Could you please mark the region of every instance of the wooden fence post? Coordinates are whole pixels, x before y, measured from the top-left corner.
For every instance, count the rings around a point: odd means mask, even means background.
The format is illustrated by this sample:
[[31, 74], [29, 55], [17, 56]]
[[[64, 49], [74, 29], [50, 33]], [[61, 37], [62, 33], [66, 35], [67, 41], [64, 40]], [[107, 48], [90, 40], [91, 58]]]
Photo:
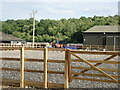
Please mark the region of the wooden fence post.
[[116, 46], [113, 46], [113, 51], [116, 51]]
[[[92, 46], [90, 44], [89, 49], [90, 50], [92, 50]], [[94, 47], [94, 46], [93, 45], [93, 47]]]
[[68, 61], [68, 81], [71, 82], [72, 82], [71, 77], [71, 57], [70, 50], [67, 50], [67, 57], [66, 57]]
[[69, 50], [65, 51], [65, 67], [64, 65], [65, 69], [64, 72], [65, 72], [64, 76], [65, 74], [64, 83], [64, 88], [68, 88], [68, 51]]
[[98, 45], [97, 49], [98, 47], [98, 51], [100, 51], [100, 46]]
[[21, 66], [20, 73], [20, 87], [23, 88], [24, 88], [24, 47], [22, 47], [21, 50], [20, 55], [21, 57], [20, 62]]
[[49, 49], [45, 48], [44, 53], [44, 88], [47, 88], [47, 64], [48, 54], [48, 50]]

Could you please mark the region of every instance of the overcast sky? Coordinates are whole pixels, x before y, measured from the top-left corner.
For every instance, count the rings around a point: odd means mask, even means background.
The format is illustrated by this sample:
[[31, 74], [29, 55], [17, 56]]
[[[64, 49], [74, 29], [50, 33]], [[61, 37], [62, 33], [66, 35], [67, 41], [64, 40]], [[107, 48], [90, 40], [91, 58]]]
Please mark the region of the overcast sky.
[[81, 16], [90, 17], [95, 16], [93, 15], [100, 16], [107, 16], [111, 15], [112, 16], [118, 14], [118, 1], [120, 0], [15, 0], [1, 0], [0, 7], [1, 14], [0, 15], [2, 20], [13, 19], [27, 19], [31, 17], [32, 10], [37, 10], [36, 17], [34, 17], [38, 20], [43, 19], [56, 19], [67, 18], [65, 19], [72, 18], [80, 18]]

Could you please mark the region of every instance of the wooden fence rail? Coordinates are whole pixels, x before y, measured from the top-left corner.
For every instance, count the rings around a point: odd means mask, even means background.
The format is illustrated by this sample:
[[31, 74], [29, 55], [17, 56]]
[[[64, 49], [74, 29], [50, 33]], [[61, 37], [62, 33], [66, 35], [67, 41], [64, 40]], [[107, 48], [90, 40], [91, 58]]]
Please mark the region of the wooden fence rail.
[[[116, 79], [119, 78], [120, 78], [120, 75], [111, 75], [106, 72], [120, 72], [120, 69], [114, 69], [104, 68], [96, 67], [102, 64], [111, 64], [109, 65], [116, 64], [116, 65], [120, 64], [120, 61], [109, 61], [112, 59], [117, 56], [120, 56], [120, 52], [111, 52], [105, 51], [107, 52], [99, 51], [82, 51], [66, 49], [48, 48], [25, 48], [24, 46], [22, 47], [6, 47], [0, 48], [0, 50], [20, 50], [20, 58], [0, 58], [0, 60], [15, 61], [19, 61], [20, 63], [20, 67], [19, 69], [11, 68], [6, 68], [4, 67], [0, 68], [0, 70], [7, 71], [16, 71], [20, 72], [20, 80], [3, 79], [2, 82], [4, 84], [11, 84], [17, 86], [21, 86], [19, 87], [23, 88], [26, 86], [32, 86], [42, 88], [69, 88], [69, 83], [73, 81], [74, 79], [79, 80], [83, 80], [96, 81], [100, 82], [115, 83], [120, 83], [120, 80]], [[24, 74], [25, 72], [29, 72], [42, 73], [44, 74], [44, 80], [43, 82], [39, 82], [24, 80]], [[45, 52], [43, 54], [44, 58], [42, 59], [31, 59], [25, 58], [24, 54], [25, 50], [36, 50]], [[64, 84], [54, 83], [49, 83], [48, 81], [47, 74], [63, 74], [64, 76]], [[65, 59], [63, 60], [49, 60], [48, 57], [48, 51], [64, 51], [65, 53]], [[44, 68], [43, 70], [39, 70], [25, 69], [24, 66], [25, 62], [43, 62], [44, 64]], [[51, 71], [47, 70], [48, 64], [49, 63], [63, 63], [64, 65], [64, 71]], [[82, 57], [78, 55], [83, 55], [81, 54], [90, 55], [106, 55], [110, 56], [106, 58], [100, 61], [101, 60], [88, 60], [81, 58]], [[77, 77], [81, 75], [93, 77], [100, 77], [100, 78], [104, 77], [108, 77], [109, 78], [105, 80], [99, 79], [87, 78], [79, 77]], [[85, 63], [91, 67], [74, 66], [73, 67], [72, 62], [77, 63]], [[102, 74], [97, 74], [87, 73], [85, 73], [89, 71], [92, 70], [100, 72]], [[77, 72], [73, 71], [73, 69], [80, 70], [80, 72]], [[72, 56], [76, 57], [76, 59], [73, 59]], [[92, 63], [97, 63], [93, 65]]]
[[[67, 71], [68, 73], [67, 69], [68, 70], [67, 56], [65, 59], [67, 60], [48, 60], [48, 52], [48, 48], [34, 48], [14, 47], [15, 48], [11, 47], [4, 47], [0, 49], [3, 50], [20, 50], [20, 58], [0, 58], [0, 60], [4, 60], [7, 61], [5, 60], [14, 61], [20, 61], [20, 67], [21, 65], [20, 69], [9, 68], [5, 68], [5, 67], [0, 68], [0, 70], [9, 71], [19, 71], [20, 73], [20, 81], [18, 82], [17, 80], [11, 80], [14, 82], [10, 83], [11, 81], [8, 80], [10, 79], [3, 79], [3, 82], [4, 84], [9, 82], [9, 84], [15, 83], [13, 84], [17, 83], [16, 85], [18, 85], [19, 82], [19, 87], [20, 86], [22, 88], [23, 88], [27, 85], [30, 86], [34, 86], [32, 83], [31, 85], [32, 82], [36, 84], [35, 85], [35, 87], [39, 87], [39, 84], [41, 84], [40, 86], [43, 88], [68, 88], [68, 81], [67, 81], [68, 79], [67, 74], [68, 76]], [[44, 82], [41, 82], [37, 85], [38, 82], [29, 81], [24, 80], [24, 72], [28, 72], [43, 73], [44, 75]], [[24, 55], [25, 50], [39, 50], [44, 51], [44, 55], [43, 59], [26, 59]], [[47, 79], [47, 73], [52, 74], [63, 74], [65, 78], [64, 81], [65, 83], [64, 84], [54, 83], [49, 83]], [[24, 64], [26, 61], [35, 62], [44, 62], [44, 70], [38, 70], [24, 69]], [[65, 68], [64, 71], [48, 71], [47, 69], [47, 65], [48, 67], [47, 63], [64, 63]], [[54, 50], [66, 51], [65, 50], [64, 48], [64, 50], [62, 49], [54, 49]], [[49, 50], [49, 51], [53, 51], [53, 49], [50, 49]]]
[[[91, 50], [104, 51], [120, 51], [120, 46], [108, 45], [79, 45], [73, 46], [75, 45], [71, 45], [67, 47], [72, 47], [84, 50]], [[33, 45], [31, 44], [21, 44], [23, 45], [16, 44], [12, 43], [14, 44], [6, 43], [1, 43], [0, 45], [1, 49], [3, 47], [19, 47], [17, 48], [25, 46], [23, 47], [28, 48], [29, 48], [33, 47]], [[49, 44], [35, 44], [34, 43], [34, 48], [42, 48], [49, 47]], [[66, 46], [65, 44], [64, 46]]]

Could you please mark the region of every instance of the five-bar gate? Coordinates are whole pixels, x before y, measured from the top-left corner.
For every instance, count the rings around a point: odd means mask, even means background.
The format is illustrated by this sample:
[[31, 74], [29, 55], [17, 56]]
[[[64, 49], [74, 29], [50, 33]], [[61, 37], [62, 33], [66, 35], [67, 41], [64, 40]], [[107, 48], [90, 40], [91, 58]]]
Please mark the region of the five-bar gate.
[[[70, 82], [75, 79], [80, 80], [98, 81], [101, 82], [116, 83], [120, 83], [120, 79], [119, 81], [120, 75], [118, 74], [120, 71], [120, 69], [118, 67], [120, 63], [120, 62], [117, 56], [120, 56], [120, 52], [109, 52], [87, 51], [69, 51], [69, 57], [70, 55], [69, 64], [69, 82]], [[83, 58], [88, 56], [88, 54], [90, 58], [91, 57], [94, 56], [94, 60], [90, 60], [90, 59], [89, 57], [87, 61], [87, 59]], [[101, 55], [103, 57], [104, 54], [104, 58], [102, 58], [101, 59]], [[73, 65], [75, 64], [80, 64], [78, 65]], [[91, 78], [86, 78], [88, 77], [93, 77]], [[96, 78], [99, 77], [99, 79]], [[75, 58], [70, 58], [73, 57]], [[117, 59], [112, 59], [115, 58]], [[99, 58], [97, 58], [98, 56]], [[84, 57], [83, 56], [84, 54]], [[114, 61], [115, 60], [117, 61]]]

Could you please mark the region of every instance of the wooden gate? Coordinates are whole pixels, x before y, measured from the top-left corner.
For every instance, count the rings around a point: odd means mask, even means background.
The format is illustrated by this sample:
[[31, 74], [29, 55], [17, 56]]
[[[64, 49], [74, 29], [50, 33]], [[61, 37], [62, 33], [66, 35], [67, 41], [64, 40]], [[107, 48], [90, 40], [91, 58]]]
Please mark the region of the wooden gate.
[[[69, 82], [73, 82], [71, 81], [76, 79], [79, 80], [83, 80], [96, 81], [101, 82], [116, 83], [120, 83], [120, 79], [119, 81], [120, 75], [117, 74], [120, 72], [120, 68], [119, 70], [118, 66], [120, 63], [119, 59], [117, 58], [120, 56], [120, 52], [106, 52], [90, 51], [70, 51], [68, 52], [69, 56], [69, 71], [68, 69], [69, 73], [68, 72], [69, 76]], [[95, 58], [96, 57], [101, 57], [101, 60], [98, 60], [98, 58], [96, 58], [96, 61]], [[92, 57], [92, 55], [96, 55], [91, 59], [95, 59], [93, 60], [91, 60], [90, 57]], [[90, 56], [88, 57], [90, 58], [88, 59], [83, 58], [83, 54], [85, 58], [86, 57]], [[114, 59], [112, 58], [116, 58], [116, 62]], [[102, 58], [103, 57], [105, 58]], [[90, 78], [91, 77], [93, 78]]]

